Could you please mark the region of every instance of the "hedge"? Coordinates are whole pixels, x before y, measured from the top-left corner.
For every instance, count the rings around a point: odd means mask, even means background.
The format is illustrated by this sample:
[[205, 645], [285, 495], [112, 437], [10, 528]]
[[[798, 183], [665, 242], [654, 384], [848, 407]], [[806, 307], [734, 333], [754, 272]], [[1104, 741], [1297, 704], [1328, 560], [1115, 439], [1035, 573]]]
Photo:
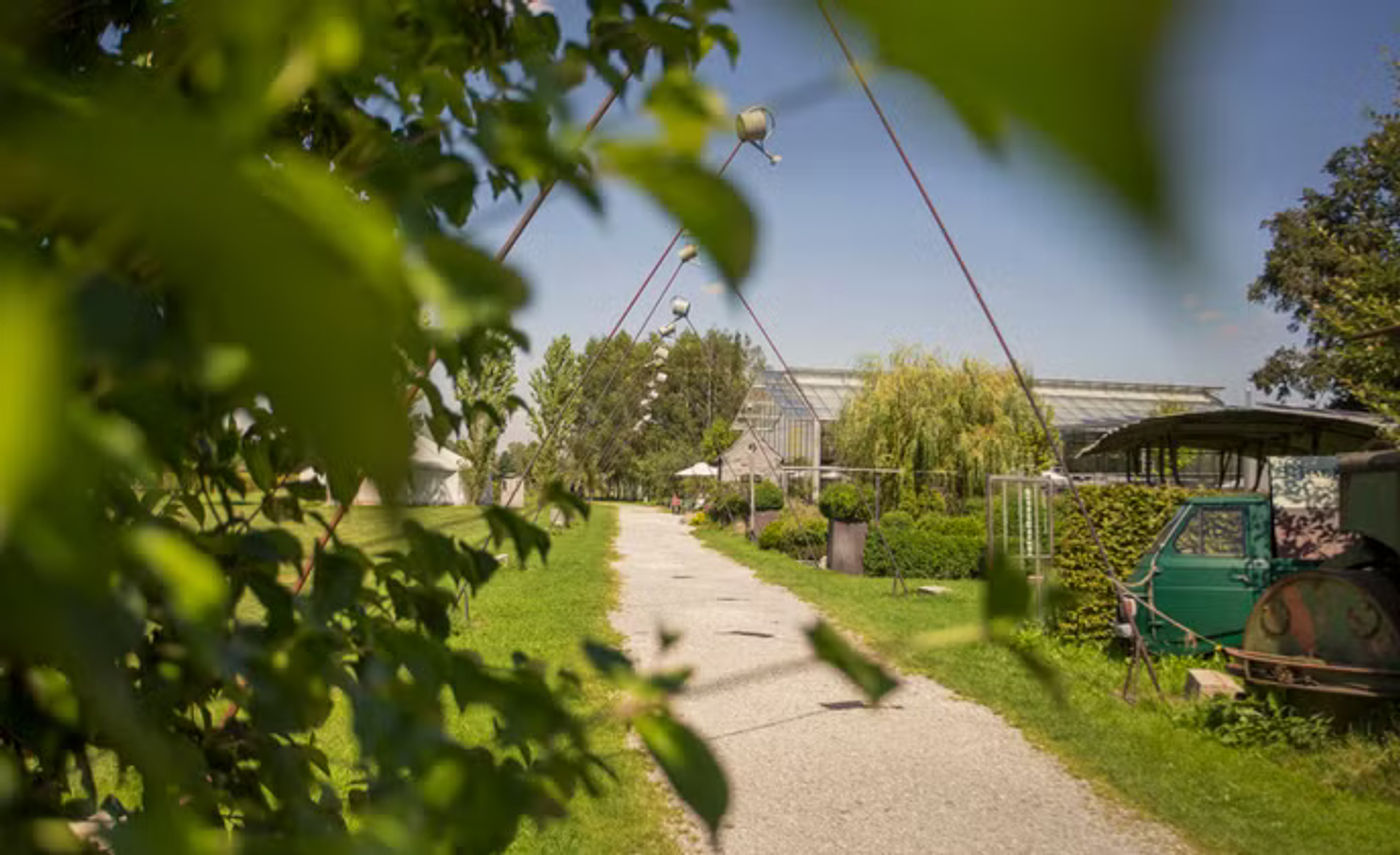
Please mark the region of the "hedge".
[[969, 577], [978, 574], [984, 562], [985, 540], [981, 527], [974, 518], [931, 515], [916, 519], [906, 511], [894, 511], [884, 515], [881, 521], [873, 526], [866, 540], [864, 555], [864, 571], [867, 575], [880, 576], [893, 575], [892, 555], [901, 572], [907, 577], [948, 579]]
[[863, 487], [848, 483], [837, 483], [824, 488], [820, 494], [818, 503], [821, 513], [828, 519], [840, 522], [866, 522], [870, 519], [874, 501], [873, 489], [867, 487]]
[[775, 550], [802, 560], [816, 561], [826, 553], [827, 523], [823, 518], [809, 512], [805, 514], [787, 510], [763, 529], [758, 538], [758, 544], [761, 549]]
[[[1069, 495], [1061, 495], [1056, 504], [1055, 562], [1060, 584], [1070, 595], [1069, 604], [1059, 609], [1052, 622], [1052, 632], [1060, 637], [1083, 642], [1107, 640], [1110, 636], [1116, 606], [1112, 586], [1102, 575], [1103, 564], [1082, 516]], [[1080, 485], [1079, 490], [1115, 571], [1124, 577], [1129, 573], [1180, 504], [1194, 493], [1178, 487], [1149, 487], [1142, 484]]]

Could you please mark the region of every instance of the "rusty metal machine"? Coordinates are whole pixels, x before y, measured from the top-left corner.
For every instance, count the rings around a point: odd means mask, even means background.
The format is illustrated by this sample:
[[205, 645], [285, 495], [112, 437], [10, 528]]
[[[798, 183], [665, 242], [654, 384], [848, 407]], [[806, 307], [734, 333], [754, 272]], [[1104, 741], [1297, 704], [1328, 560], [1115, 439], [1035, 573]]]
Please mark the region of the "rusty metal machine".
[[1340, 528], [1354, 536], [1349, 548], [1313, 569], [1284, 575], [1262, 593], [1248, 616], [1240, 648], [1226, 647], [1234, 671], [1252, 684], [1294, 690], [1367, 697], [1400, 697], [1400, 450], [1340, 455]]

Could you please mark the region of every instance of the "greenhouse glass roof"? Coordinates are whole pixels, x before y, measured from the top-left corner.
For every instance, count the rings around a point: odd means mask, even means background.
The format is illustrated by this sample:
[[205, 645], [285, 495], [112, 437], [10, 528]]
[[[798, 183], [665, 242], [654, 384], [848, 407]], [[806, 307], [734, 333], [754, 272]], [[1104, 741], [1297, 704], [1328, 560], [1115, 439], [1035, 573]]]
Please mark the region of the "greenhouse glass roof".
[[[1032, 382], [1038, 398], [1051, 409], [1052, 421], [1058, 429], [1101, 431], [1171, 411], [1191, 411], [1222, 406], [1219, 387], [1208, 386], [1052, 379], [1037, 379]], [[862, 373], [850, 370], [801, 368], [792, 370], [801, 393], [782, 370], [765, 370], [756, 378], [739, 414], [739, 420], [766, 427], [781, 419], [792, 421], [810, 420], [810, 414], [803, 392], [822, 422], [837, 420], [845, 403], [861, 390], [865, 379]]]

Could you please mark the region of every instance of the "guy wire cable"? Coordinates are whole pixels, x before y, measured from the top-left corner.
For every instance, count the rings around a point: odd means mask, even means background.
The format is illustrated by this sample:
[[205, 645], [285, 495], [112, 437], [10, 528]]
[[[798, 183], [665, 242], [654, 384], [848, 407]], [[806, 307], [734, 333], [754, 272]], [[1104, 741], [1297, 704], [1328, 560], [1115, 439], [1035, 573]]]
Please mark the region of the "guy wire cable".
[[[1069, 469], [1063, 448], [1056, 440], [1018, 362], [1015, 358], [977, 282], [931, 198], [891, 124], [825, 4], [824, 0], [814, 0], [852, 72], [860, 85], [962, 273], [1013, 372], [1014, 377], [1030, 405], [1047, 443], [1062, 471], [1068, 475]], [[1119, 594], [1130, 598], [1182, 629], [1199, 636], [1125, 588], [1114, 569], [1093, 519], [1073, 478], [1068, 478], [1068, 488], [1087, 527], [1103, 565], [1101, 572]]]

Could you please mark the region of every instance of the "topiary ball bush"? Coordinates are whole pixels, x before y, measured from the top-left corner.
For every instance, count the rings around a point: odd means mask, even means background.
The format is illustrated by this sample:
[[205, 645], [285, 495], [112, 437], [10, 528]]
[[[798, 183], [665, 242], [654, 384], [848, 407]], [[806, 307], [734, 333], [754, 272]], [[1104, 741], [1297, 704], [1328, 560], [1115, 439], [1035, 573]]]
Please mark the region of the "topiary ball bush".
[[784, 495], [782, 490], [778, 485], [768, 481], [760, 481], [754, 485], [753, 492], [754, 511], [760, 511], [781, 510], [784, 506]]
[[837, 483], [824, 488], [820, 495], [818, 505], [821, 512], [827, 519], [839, 522], [854, 523], [869, 522], [874, 500], [873, 490], [848, 483]]

